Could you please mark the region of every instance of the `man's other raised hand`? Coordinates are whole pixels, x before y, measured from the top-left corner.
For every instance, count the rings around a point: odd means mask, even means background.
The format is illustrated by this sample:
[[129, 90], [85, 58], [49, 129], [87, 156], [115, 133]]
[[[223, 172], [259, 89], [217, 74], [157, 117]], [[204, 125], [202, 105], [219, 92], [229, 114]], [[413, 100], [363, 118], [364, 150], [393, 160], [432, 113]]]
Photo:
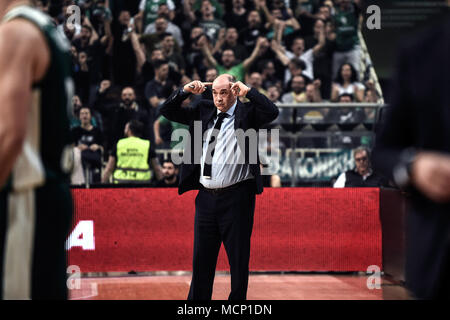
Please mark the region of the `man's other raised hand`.
[[184, 91], [189, 92], [193, 94], [201, 94], [205, 91], [207, 86], [211, 86], [212, 84], [212, 82], [203, 82], [196, 80], [197, 81], [193, 81], [185, 85], [183, 88]]

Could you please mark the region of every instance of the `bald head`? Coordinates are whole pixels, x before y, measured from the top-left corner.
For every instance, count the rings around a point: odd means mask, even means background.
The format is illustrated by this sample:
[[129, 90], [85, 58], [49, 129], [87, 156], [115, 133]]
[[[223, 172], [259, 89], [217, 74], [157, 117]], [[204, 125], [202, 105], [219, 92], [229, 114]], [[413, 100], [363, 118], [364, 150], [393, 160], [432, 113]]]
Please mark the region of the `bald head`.
[[228, 74], [221, 74], [223, 75], [219, 75], [213, 82], [212, 88], [214, 89], [215, 86], [220, 86], [225, 85], [232, 86], [230, 85], [234, 82], [234, 78], [232, 75]]
[[231, 89], [234, 79], [233, 75], [227, 74], [222, 74], [217, 77], [214, 81], [212, 85], [212, 90], [214, 103], [217, 109], [218, 109], [222, 112], [228, 111], [235, 102], [237, 97], [232, 93]]

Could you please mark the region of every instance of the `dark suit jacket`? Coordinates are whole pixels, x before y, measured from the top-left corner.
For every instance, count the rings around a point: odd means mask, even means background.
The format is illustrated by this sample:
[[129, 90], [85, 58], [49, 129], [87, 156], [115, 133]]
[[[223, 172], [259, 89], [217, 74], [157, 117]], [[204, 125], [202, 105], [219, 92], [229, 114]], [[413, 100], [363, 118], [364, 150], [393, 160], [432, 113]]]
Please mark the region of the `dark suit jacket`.
[[[386, 116], [386, 121], [378, 133], [376, 146], [373, 152], [374, 167], [392, 179], [394, 167], [406, 163], [405, 153], [409, 148], [450, 153], [450, 20], [446, 22], [428, 30], [422, 34], [414, 34], [414, 39], [406, 42], [400, 53], [396, 74], [393, 83], [392, 97]], [[442, 278], [449, 272], [450, 204], [437, 204], [429, 200], [411, 186], [411, 208], [408, 213], [406, 224], [406, 267], [405, 274], [407, 287], [419, 298], [434, 298], [440, 289]]]
[[[183, 100], [187, 98], [190, 93], [183, 93], [181, 89], [177, 89], [165, 102], [160, 109], [161, 114], [165, 116], [169, 120], [189, 125], [189, 132], [191, 136], [190, 153], [191, 159], [190, 164], [186, 163], [182, 164], [180, 174], [179, 195], [190, 190], [200, 189], [201, 186], [199, 182], [200, 176], [200, 160], [202, 145], [202, 138], [204, 133], [208, 128], [208, 122], [212, 120], [216, 114], [217, 110], [212, 100], [202, 100], [194, 107], [181, 107]], [[243, 104], [238, 100], [235, 112], [235, 121], [234, 125], [235, 129], [241, 129], [245, 131], [249, 129], [253, 129], [258, 130], [262, 126], [271, 122], [278, 116], [278, 108], [271, 101], [261, 94], [256, 89], [251, 88], [246, 97], [251, 101]], [[255, 193], [260, 194], [263, 190], [263, 186], [261, 177], [258, 157], [258, 164], [250, 164], [250, 171], [255, 178]], [[202, 121], [202, 128], [201, 137], [197, 132], [197, 136], [194, 135], [194, 121]], [[246, 142], [246, 147], [245, 154], [249, 155], [249, 147]], [[194, 152], [195, 148], [200, 148], [200, 152]], [[201, 139], [195, 142], [194, 139]], [[249, 163], [247, 156], [246, 163]], [[197, 159], [193, 158], [197, 155]], [[197, 143], [196, 147], [193, 145]]]

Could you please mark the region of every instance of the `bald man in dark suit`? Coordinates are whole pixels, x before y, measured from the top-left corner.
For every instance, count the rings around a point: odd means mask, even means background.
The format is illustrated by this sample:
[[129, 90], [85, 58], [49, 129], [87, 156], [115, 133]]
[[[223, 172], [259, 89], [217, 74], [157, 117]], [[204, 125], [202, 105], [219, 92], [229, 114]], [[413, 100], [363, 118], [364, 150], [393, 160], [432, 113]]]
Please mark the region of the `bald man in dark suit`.
[[[179, 191], [180, 195], [189, 190], [199, 190], [195, 203], [196, 205], [194, 235], [193, 275], [188, 300], [211, 300], [217, 258], [222, 241], [230, 263], [231, 287], [230, 300], [245, 300], [247, 291], [249, 270], [250, 242], [255, 204], [255, 195], [263, 192], [257, 147], [251, 143], [239, 144], [236, 135], [238, 129], [245, 131], [252, 129], [257, 130], [275, 119], [278, 115], [278, 108], [268, 99], [254, 88], [250, 88], [241, 82], [235, 82], [232, 76], [225, 74], [216, 78], [213, 83], [191, 82], [173, 93], [162, 106], [161, 113], [168, 119], [188, 125], [191, 138], [190, 159], [182, 164]], [[194, 107], [181, 107], [182, 101], [192, 94], [202, 94], [208, 86], [212, 86], [213, 100], [202, 100]], [[201, 136], [194, 136], [194, 121], [202, 125]], [[244, 161], [233, 162], [229, 156], [243, 157]], [[250, 102], [242, 103], [238, 97], [246, 97]], [[205, 135], [206, 129], [215, 129]], [[196, 148], [202, 152], [195, 152]], [[206, 139], [202, 140], [203, 135]]]

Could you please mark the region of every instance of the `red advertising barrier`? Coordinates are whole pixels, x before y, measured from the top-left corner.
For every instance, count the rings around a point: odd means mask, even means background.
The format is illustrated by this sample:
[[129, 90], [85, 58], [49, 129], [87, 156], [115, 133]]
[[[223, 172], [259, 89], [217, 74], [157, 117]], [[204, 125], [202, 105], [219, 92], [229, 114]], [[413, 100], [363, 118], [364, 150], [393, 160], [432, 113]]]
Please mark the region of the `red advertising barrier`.
[[[376, 265], [382, 268], [381, 226], [379, 216], [379, 189], [365, 188], [332, 189], [322, 188], [266, 188], [262, 195], [257, 196], [250, 266], [251, 271], [367, 271], [368, 266]], [[179, 196], [176, 189], [152, 189], [148, 188], [112, 189], [74, 189], [75, 216], [72, 232], [67, 242], [70, 264], [79, 266], [82, 272], [93, 272], [179, 270], [191, 271], [192, 266], [194, 211], [194, 200], [197, 192], [192, 192]], [[222, 247], [216, 270], [230, 270]]]

